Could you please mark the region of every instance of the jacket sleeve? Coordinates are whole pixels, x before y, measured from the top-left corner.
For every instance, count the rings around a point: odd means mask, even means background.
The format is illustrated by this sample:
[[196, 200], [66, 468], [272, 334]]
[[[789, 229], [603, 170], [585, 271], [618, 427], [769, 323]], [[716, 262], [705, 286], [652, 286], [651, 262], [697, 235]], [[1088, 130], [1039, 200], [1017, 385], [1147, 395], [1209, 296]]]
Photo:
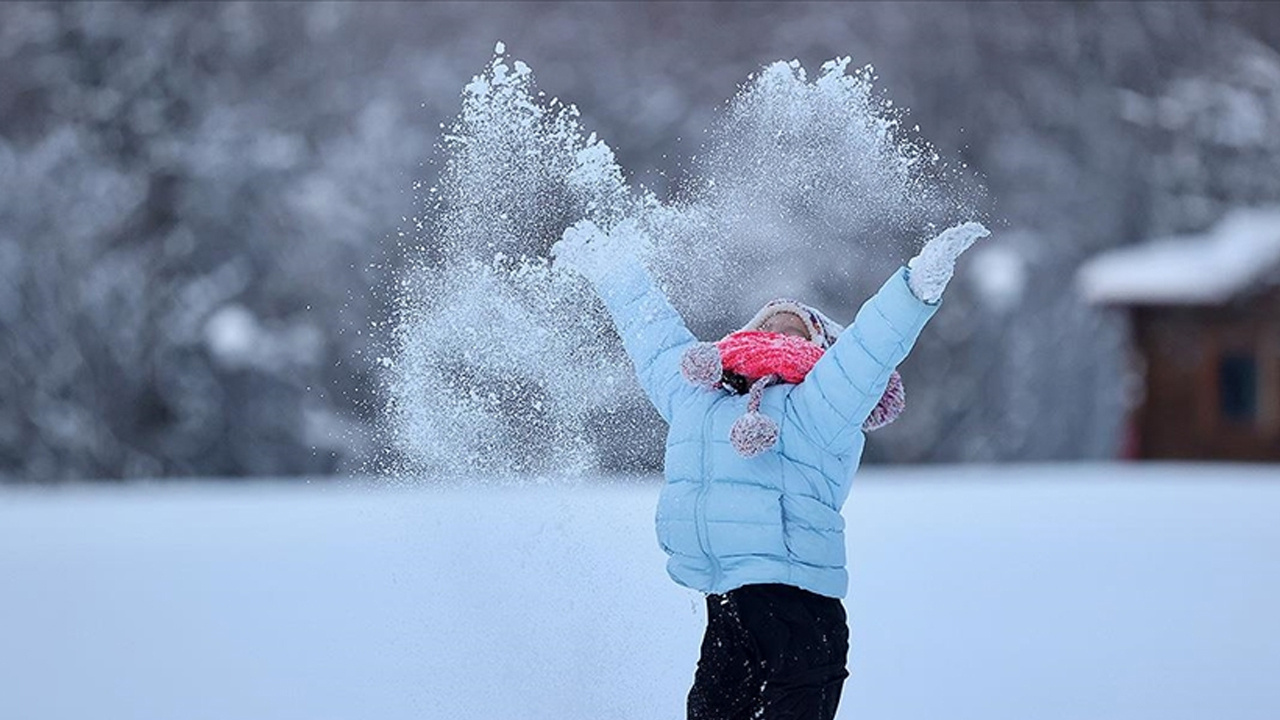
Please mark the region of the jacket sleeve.
[[639, 260], [634, 258], [614, 266], [609, 274], [595, 283], [596, 290], [604, 302], [633, 365], [640, 385], [663, 419], [670, 424], [673, 408], [697, 393], [699, 389], [685, 380], [679, 371], [682, 353], [696, 341], [679, 314], [672, 306]]
[[904, 267], [892, 276], [860, 309], [853, 323], [815, 365], [803, 381], [789, 395], [786, 407], [786, 419], [819, 445], [836, 454], [843, 454], [852, 448], [854, 435], [877, 404], [887, 385], [890, 374], [906, 358], [923, 328], [939, 307], [916, 298], [908, 287], [908, 270]]

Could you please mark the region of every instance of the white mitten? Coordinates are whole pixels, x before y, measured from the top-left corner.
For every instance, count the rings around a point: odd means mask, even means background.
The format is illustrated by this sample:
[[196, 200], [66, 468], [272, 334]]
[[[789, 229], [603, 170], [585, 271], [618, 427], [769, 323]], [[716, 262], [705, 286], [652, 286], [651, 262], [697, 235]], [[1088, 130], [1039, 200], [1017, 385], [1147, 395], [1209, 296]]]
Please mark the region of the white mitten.
[[930, 303], [938, 302], [953, 274], [956, 259], [977, 240], [990, 234], [981, 223], [971, 221], [947, 229], [929, 241], [916, 257], [909, 261], [909, 286], [913, 294], [922, 301]]
[[634, 248], [621, 236], [625, 234], [621, 226], [612, 234], [606, 234], [590, 220], [581, 220], [565, 230], [560, 240], [553, 244], [550, 250], [554, 268], [571, 270], [581, 275], [593, 284], [597, 284], [621, 264], [628, 262], [635, 258]]

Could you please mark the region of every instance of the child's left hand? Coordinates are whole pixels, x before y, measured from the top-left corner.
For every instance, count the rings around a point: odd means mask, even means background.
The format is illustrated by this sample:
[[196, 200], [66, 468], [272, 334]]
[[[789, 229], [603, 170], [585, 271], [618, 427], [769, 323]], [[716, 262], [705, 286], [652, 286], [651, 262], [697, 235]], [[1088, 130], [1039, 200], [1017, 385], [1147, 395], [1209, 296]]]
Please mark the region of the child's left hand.
[[947, 229], [929, 241], [916, 257], [909, 262], [909, 286], [915, 296], [921, 300], [930, 303], [938, 302], [954, 271], [954, 265], [959, 256], [979, 239], [988, 236], [989, 232], [981, 223], [970, 221]]

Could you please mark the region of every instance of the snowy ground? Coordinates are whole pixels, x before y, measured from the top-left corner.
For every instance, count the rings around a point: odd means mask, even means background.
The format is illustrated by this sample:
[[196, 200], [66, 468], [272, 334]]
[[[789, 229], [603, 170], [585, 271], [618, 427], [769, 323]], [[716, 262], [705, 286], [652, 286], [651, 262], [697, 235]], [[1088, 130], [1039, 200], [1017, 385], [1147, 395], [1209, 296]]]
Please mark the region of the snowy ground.
[[[0, 490], [0, 719], [227, 719], [674, 720], [680, 717], [703, 623], [701, 598], [667, 581], [651, 530], [655, 483], [516, 489], [368, 489], [346, 484], [298, 482]], [[839, 717], [849, 720], [1266, 719], [1280, 718], [1280, 466], [1097, 466], [866, 470], [850, 500], [852, 671]]]

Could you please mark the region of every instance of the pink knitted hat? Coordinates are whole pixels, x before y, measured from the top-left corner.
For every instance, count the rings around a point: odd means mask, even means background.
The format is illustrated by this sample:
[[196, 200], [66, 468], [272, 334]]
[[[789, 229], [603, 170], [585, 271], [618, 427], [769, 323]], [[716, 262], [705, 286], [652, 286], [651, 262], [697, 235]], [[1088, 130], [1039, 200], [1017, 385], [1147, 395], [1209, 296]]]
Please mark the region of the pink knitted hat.
[[[747, 413], [736, 421], [730, 431], [730, 439], [736, 450], [745, 457], [755, 456], [776, 444], [778, 429], [775, 421], [758, 411], [764, 389], [777, 382], [799, 384], [828, 348], [834, 344], [843, 328], [815, 309], [791, 299], [777, 299], [766, 304], [740, 331], [730, 334], [717, 343], [698, 343], [684, 353], [681, 364], [682, 375], [691, 383], [711, 389], [724, 389], [749, 396]], [[863, 431], [872, 431], [893, 422], [905, 407], [905, 394], [900, 375], [894, 370], [881, 398], [863, 424]], [[784, 311], [801, 318], [812, 341], [792, 336], [759, 331], [760, 327], [771, 317]]]

